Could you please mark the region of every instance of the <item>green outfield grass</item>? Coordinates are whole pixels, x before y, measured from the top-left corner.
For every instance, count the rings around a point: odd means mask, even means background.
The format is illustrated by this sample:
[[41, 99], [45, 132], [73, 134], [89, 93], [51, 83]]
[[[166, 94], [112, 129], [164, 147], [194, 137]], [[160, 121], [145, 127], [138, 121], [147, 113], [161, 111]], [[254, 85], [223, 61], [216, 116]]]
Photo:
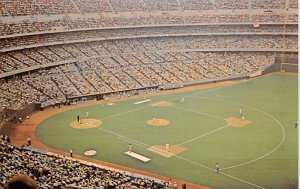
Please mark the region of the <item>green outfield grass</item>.
[[[298, 116], [298, 76], [274, 74], [265, 76], [230, 86], [174, 94], [162, 96], [151, 97], [151, 102], [166, 101], [172, 102], [176, 106], [166, 107], [153, 107], [146, 103], [136, 105], [132, 104], [143, 99], [115, 103], [114, 105], [102, 107], [98, 105], [70, 110], [53, 116], [45, 120], [36, 128], [35, 133], [41, 142], [53, 148], [68, 151], [71, 147], [75, 154], [83, 155], [86, 150], [94, 149], [98, 152], [93, 158], [166, 176], [181, 179], [215, 188], [229, 189], [252, 188], [290, 188], [297, 187], [298, 176], [297, 172], [298, 164], [298, 131], [294, 127], [294, 123]], [[172, 145], [179, 144], [187, 150], [170, 158], [163, 157], [146, 150], [151, 145], [165, 145], [167, 142]], [[75, 129], [69, 126], [70, 122], [75, 121], [77, 115], [85, 117], [85, 111], [89, 111], [89, 117], [102, 120], [103, 124], [99, 127], [90, 129]], [[240, 117], [239, 109], [242, 108], [246, 119], [252, 121], [249, 125], [239, 128], [228, 126], [224, 119], [231, 117]], [[133, 151], [148, 157], [152, 160], [146, 164], [124, 154], [130, 142], [133, 146]], [[154, 117], [170, 120], [170, 125], [163, 127], [155, 127], [147, 125], [146, 121]], [[216, 174], [215, 169], [215, 162], [219, 162], [222, 173]], [[183, 96], [185, 102], [180, 102]]]

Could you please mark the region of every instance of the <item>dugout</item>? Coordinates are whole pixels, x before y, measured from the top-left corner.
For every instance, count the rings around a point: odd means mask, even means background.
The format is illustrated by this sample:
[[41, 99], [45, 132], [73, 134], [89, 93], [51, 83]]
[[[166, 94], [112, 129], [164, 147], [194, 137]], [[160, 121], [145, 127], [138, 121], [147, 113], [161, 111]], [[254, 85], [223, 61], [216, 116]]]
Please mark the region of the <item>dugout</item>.
[[262, 74], [266, 74], [274, 72], [287, 72], [298, 73], [298, 54], [296, 53], [277, 53], [275, 57], [275, 61], [274, 65], [271, 66], [262, 72]]

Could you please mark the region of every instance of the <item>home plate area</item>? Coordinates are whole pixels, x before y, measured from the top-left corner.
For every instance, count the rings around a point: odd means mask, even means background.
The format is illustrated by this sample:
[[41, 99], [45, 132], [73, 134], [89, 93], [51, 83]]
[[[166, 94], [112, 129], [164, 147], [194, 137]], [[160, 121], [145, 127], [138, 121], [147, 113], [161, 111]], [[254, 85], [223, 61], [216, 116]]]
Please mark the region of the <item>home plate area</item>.
[[164, 145], [154, 145], [147, 149], [149, 151], [164, 157], [169, 158], [186, 150], [187, 150], [187, 149], [179, 145], [170, 145], [169, 150], [170, 151], [166, 151], [166, 146]]

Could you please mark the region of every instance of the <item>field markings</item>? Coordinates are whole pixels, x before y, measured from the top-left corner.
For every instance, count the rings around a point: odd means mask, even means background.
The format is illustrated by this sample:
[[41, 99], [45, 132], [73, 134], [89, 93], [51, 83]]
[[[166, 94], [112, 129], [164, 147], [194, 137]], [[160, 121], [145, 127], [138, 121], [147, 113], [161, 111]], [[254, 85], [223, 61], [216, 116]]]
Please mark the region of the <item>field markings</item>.
[[[99, 119], [102, 120], [103, 120], [111, 118], [120, 116], [125, 114], [130, 113], [141, 110], [142, 109], [144, 109], [152, 107], [151, 105], [146, 105], [148, 106], [143, 106], [139, 108], [134, 109], [119, 113], [115, 114], [102, 118]], [[224, 87], [217, 87], [219, 88], [214, 88], [197, 92], [197, 94], [201, 94], [209, 92], [215, 90], [216, 90]], [[178, 100], [179, 100], [183, 97], [177, 97], [179, 98], [175, 98], [170, 100], [165, 100], [168, 102], [172, 102]], [[183, 96], [186, 97], [194, 95], [195, 94], [191, 94], [189, 95]], [[206, 113], [202, 113], [203, 115]], [[199, 112], [198, 112], [196, 113], [201, 113]]]
[[174, 106], [169, 108], [180, 109], [186, 111], [187, 111], [199, 114], [204, 115], [208, 117], [210, 117], [223, 120], [226, 121], [226, 119], [221, 117], [210, 114], [205, 113], [201, 112], [188, 109], [182, 107], [178, 107]]
[[[96, 129], [103, 130], [101, 131], [107, 132], [114, 135], [118, 136], [118, 139], [128, 142], [129, 142], [136, 145], [144, 148], [144, 147], [148, 148], [152, 146], [147, 144], [146, 144], [142, 142], [132, 139], [122, 135], [109, 130], [98, 127], [94, 129]], [[188, 162], [206, 169], [211, 171], [216, 172], [216, 170], [203, 164], [195, 162], [191, 160], [185, 158], [181, 156], [175, 154], [173, 157], [175, 157], [184, 161]], [[258, 188], [264, 189], [264, 187], [260, 186], [250, 182], [228, 174], [224, 173], [220, 171], [219, 174], [220, 174], [233, 179], [236, 180], [237, 180], [243, 183], [254, 186]]]
[[[240, 181], [240, 182], [248, 184], [258, 188], [265, 189], [264, 187], [258, 185], [248, 181], [233, 176], [220, 171], [219, 172], [218, 174], [220, 174], [236, 180]], [[212, 168], [208, 167], [204, 165], [190, 160], [185, 158], [178, 155], [176, 155], [174, 156], [180, 159], [184, 160], [191, 163], [202, 167], [205, 168], [214, 172], [216, 172], [216, 170]]]
[[[136, 140], [132, 139], [129, 138], [109, 130], [98, 127], [95, 128], [112, 134], [118, 136], [119, 139], [123, 140], [132, 141], [132, 143], [142, 147], [150, 147], [150, 145], [146, 144]], [[116, 114], [102, 118], [102, 120], [107, 119], [114, 117], [137, 111], [143, 109], [148, 108], [153, 106], [148, 105], [139, 108]], [[247, 181], [222, 172], [220, 171], [219, 173], [230, 178], [237, 180], [243, 183], [245, 183], [249, 185], [254, 186], [258, 188], [262, 188], [263, 189], [263, 187]], [[178, 155], [174, 155], [173, 157], [177, 157], [178, 158], [194, 164], [215, 172], [215, 169], [209, 167], [204, 165], [190, 160], [182, 157]], [[183, 96], [184, 97], [186, 97], [198, 95], [217, 90], [227, 87], [228, 86], [221, 86], [223, 87], [212, 88], [207, 90], [203, 90], [199, 92], [194, 93], [189, 95]], [[181, 97], [172, 99], [170, 100], [165, 100], [169, 102], [180, 100], [182, 97], [182, 95]], [[224, 168], [220, 170], [224, 170], [227, 168]], [[234, 167], [236, 167], [242, 165], [238, 165]], [[233, 167], [229, 167], [232, 168], [234, 168]]]
[[135, 140], [134, 139], [123, 136], [119, 136], [118, 138], [122, 140], [125, 140], [130, 141], [136, 144], [137, 144], [142, 147], [147, 147], [151, 146], [147, 144], [139, 141]]
[[286, 134], [283, 125], [274, 117], [268, 113], [254, 107], [246, 105], [236, 102], [224, 99], [218, 98], [201, 97], [197, 97], [199, 98], [212, 100], [216, 101], [216, 100], [218, 101], [230, 103], [246, 107], [253, 110], [260, 112], [270, 118], [278, 124], [276, 125], [279, 125], [282, 131], [283, 136], [280, 142], [274, 149], [267, 153], [257, 158], [246, 162], [231, 166], [220, 169], [221, 170], [225, 170], [234, 168], [249, 164], [255, 162], [264, 158], [275, 152], [283, 143], [286, 137]]
[[136, 109], [134, 109], [123, 112], [115, 114], [102, 118], [99, 119], [102, 120], [103, 120], [111, 118], [116, 117], [129, 113], [141, 110], [142, 109], [144, 109], [152, 106], [144, 106]]
[[151, 101], [151, 99], [146, 99], [148, 100], [144, 100], [132, 103], [136, 105], [144, 103]]
[[133, 139], [123, 136], [118, 136], [118, 139], [131, 143], [144, 148], [145, 147], [149, 147], [150, 145], [143, 143], [139, 141], [137, 141]]
[[196, 137], [186, 141], [180, 144], [177, 145], [183, 145], [187, 143], [191, 142], [198, 139], [208, 135], [220, 130], [221, 130], [228, 127], [227, 125], [222, 127], [221, 127], [209, 132]]
[[228, 177], [235, 179], [248, 184], [258, 188], [265, 189], [264, 187], [260, 186], [245, 180], [235, 177], [231, 175], [227, 174], [223, 172], [220, 172], [218, 173]]

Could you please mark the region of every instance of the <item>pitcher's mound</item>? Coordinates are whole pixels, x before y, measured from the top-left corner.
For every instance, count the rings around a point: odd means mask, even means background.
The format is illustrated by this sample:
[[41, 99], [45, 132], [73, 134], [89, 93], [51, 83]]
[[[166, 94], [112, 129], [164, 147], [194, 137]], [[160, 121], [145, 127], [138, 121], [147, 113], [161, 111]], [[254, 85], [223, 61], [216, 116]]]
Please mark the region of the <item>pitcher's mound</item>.
[[166, 107], [174, 106], [175, 104], [171, 102], [163, 101], [157, 101], [159, 102], [154, 102], [149, 105], [153, 106]]
[[152, 119], [147, 121], [147, 124], [153, 126], [167, 126], [170, 122], [168, 120], [162, 119], [158, 119], [154, 118]]
[[171, 157], [184, 151], [187, 150], [187, 149], [179, 145], [170, 145], [169, 150], [170, 151], [166, 151], [166, 146], [164, 145], [154, 145], [147, 149], [147, 150], [159, 155], [160, 155], [167, 158]]
[[250, 124], [252, 122], [248, 120], [235, 117], [230, 117], [226, 119], [227, 122], [229, 126], [238, 127], [243, 127]]
[[77, 120], [72, 122], [71, 122], [70, 126], [77, 129], [85, 129], [94, 128], [100, 126], [102, 123], [102, 121], [95, 119], [81, 119], [79, 123]]

